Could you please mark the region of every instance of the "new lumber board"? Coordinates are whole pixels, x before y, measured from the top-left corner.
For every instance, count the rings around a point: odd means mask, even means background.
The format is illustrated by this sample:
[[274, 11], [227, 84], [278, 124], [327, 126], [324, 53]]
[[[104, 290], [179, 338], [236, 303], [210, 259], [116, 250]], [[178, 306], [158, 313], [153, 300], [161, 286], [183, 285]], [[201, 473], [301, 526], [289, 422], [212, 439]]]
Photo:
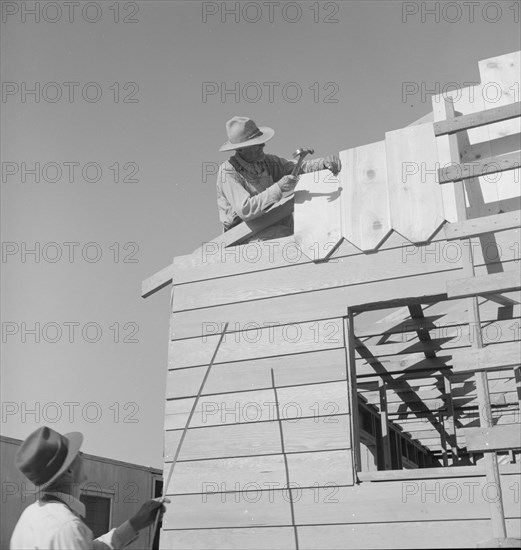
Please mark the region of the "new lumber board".
[[316, 264], [312, 263], [304, 264], [288, 269], [276, 269], [255, 273], [248, 273], [238, 277], [221, 278], [219, 281], [211, 280], [176, 286], [173, 301], [174, 312], [204, 307], [262, 299], [278, 296], [328, 289], [337, 287], [368, 283], [454, 269], [458, 269], [459, 265], [452, 258], [440, 253], [436, 255], [432, 248], [427, 245], [423, 247], [399, 248], [372, 254], [335, 258], [328, 262]]
[[452, 120], [440, 121], [434, 123], [434, 132], [436, 136], [453, 134], [462, 130], [466, 130], [493, 123], [512, 119], [521, 116], [521, 102], [517, 102], [485, 110], [475, 113], [459, 116]]
[[[335, 349], [260, 359], [255, 359], [243, 362], [222, 363], [214, 365], [203, 391], [202, 395], [268, 389], [272, 387], [270, 374], [272, 368], [279, 388], [304, 384], [316, 384], [322, 382], [333, 382], [347, 379], [345, 350], [340, 347]], [[195, 396], [206, 371], [207, 366], [184, 369], [177, 369], [168, 371], [167, 380], [166, 395], [167, 399]]]
[[[276, 417], [274, 391], [269, 389], [236, 393], [229, 393], [218, 395], [204, 396], [199, 400], [190, 427], [227, 425], [225, 424], [270, 421], [274, 421]], [[347, 389], [347, 381], [283, 388], [278, 388], [280, 418], [284, 420], [312, 417], [318, 422], [338, 422], [334, 415], [349, 413]], [[165, 429], [179, 429], [185, 425], [193, 404], [194, 398], [167, 400], [165, 410]]]
[[521, 273], [518, 267], [517, 270], [460, 279], [447, 281], [447, 294], [449, 298], [459, 298], [470, 297], [478, 295], [483, 296], [489, 294], [498, 294], [518, 290], [521, 288]]
[[[304, 550], [324, 550], [397, 549], [438, 548], [446, 547], [457, 548], [466, 548], [474, 546], [475, 542], [487, 539], [490, 535], [490, 520], [458, 520], [454, 521], [433, 521], [390, 523], [319, 525], [298, 527], [299, 549]], [[277, 550], [294, 550], [295, 544], [292, 527], [245, 527], [247, 528], [187, 529], [163, 531], [161, 540], [166, 548], [178, 548], [200, 550], [259, 550], [259, 548], [273, 548], [275, 543]], [[521, 522], [517, 520], [506, 520], [508, 532], [511, 537], [520, 538]]]
[[[303, 264], [313, 263], [302, 252], [294, 241], [293, 236], [280, 239], [260, 242], [252, 242], [247, 244], [226, 248], [212, 242], [206, 244], [199, 253], [175, 257], [173, 262], [174, 268], [174, 282], [176, 286], [193, 282], [231, 276], [239, 276], [243, 274], [275, 269], [297, 267]], [[438, 232], [430, 242], [429, 248], [423, 248], [419, 245], [415, 245], [397, 233], [393, 231], [385, 241], [379, 246], [378, 253], [389, 250], [406, 248], [408, 256], [412, 251], [421, 256], [424, 249], [424, 262], [434, 257], [433, 250], [438, 252], [438, 256], [444, 253], [444, 236], [442, 232]], [[333, 253], [328, 262], [344, 257], [358, 256], [366, 254], [345, 239]], [[498, 246], [508, 254], [508, 248], [515, 237], [519, 240], [519, 232], [512, 235], [508, 233], [498, 234]], [[483, 260], [480, 254], [479, 240], [473, 244], [473, 250], [477, 255], [474, 263], [480, 264]], [[520, 206], [515, 203], [510, 210], [517, 210]]]
[[[172, 477], [169, 494], [201, 494], [213, 492], [229, 492], [252, 489], [282, 489], [287, 487], [283, 454], [272, 455], [190, 461], [179, 462]], [[352, 461], [352, 454], [350, 450], [307, 452], [305, 453], [287, 454], [290, 482], [297, 487], [324, 486], [331, 483], [338, 485], [351, 485], [353, 480]]]
[[[235, 424], [211, 427], [193, 428], [188, 430], [183, 448], [180, 455], [180, 460], [191, 460], [281, 454], [280, 434], [277, 422], [256, 422], [247, 424]], [[338, 415], [338, 423], [330, 422], [335, 419], [328, 417], [329, 422], [317, 422], [313, 419], [308, 418], [289, 421], [282, 421], [286, 453], [350, 449], [350, 442], [349, 415]], [[171, 462], [181, 436], [181, 430], [166, 430], [165, 435], [165, 462]]]
[[437, 180], [436, 168], [439, 164], [436, 141], [432, 122], [385, 133], [391, 227], [413, 243], [428, 242], [445, 221], [442, 192]]
[[[453, 270], [343, 287], [336, 287], [315, 292], [287, 295], [258, 300], [174, 313], [171, 325], [171, 337], [176, 340], [214, 334], [226, 322], [230, 322], [230, 329], [237, 332], [246, 329], [254, 330], [247, 337], [252, 339], [260, 337], [256, 333], [264, 328], [300, 323], [316, 323], [345, 315], [348, 307], [368, 309], [378, 309], [400, 305], [406, 300], [412, 303], [422, 303], [446, 299], [446, 284], [448, 280], [462, 278], [461, 269], [456, 265]], [[323, 336], [334, 335], [331, 327]]]
[[[484, 540], [491, 536], [490, 520], [470, 520], [409, 522], [405, 521], [397, 523], [343, 524], [332, 526], [303, 526], [298, 528], [299, 544], [301, 550], [329, 550], [390, 549], [446, 548], [466, 548], [473, 547], [477, 541]], [[519, 520], [507, 520], [507, 528], [511, 536], [519, 538], [521, 530]]]
[[202, 529], [201, 528], [189, 529], [163, 530], [161, 537], [161, 547], [167, 549], [200, 550], [258, 550], [262, 548], [272, 548], [275, 543], [278, 550], [295, 550], [295, 539], [293, 527], [287, 526], [285, 527], [257, 527]]
[[[365, 483], [348, 487], [316, 487], [312, 489], [292, 489], [297, 525], [321, 525], [374, 523], [377, 518], [379, 523], [400, 522], [423, 522], [427, 517], [431, 521], [468, 520], [476, 519], [489, 520], [488, 502], [489, 498], [485, 488], [486, 481], [482, 476], [474, 478], [452, 478], [443, 480], [399, 481], [389, 481], [385, 483]], [[285, 492], [268, 490], [237, 493], [223, 498], [223, 494], [208, 495], [203, 501], [200, 495], [182, 495], [170, 497], [172, 502], [164, 516], [163, 523], [165, 529], [175, 529], [289, 525], [289, 499]], [[515, 494], [509, 487], [519, 476], [502, 477], [505, 515], [511, 519], [519, 516], [519, 503], [515, 501]]]
[[517, 423], [498, 426], [479, 428], [468, 428], [464, 429], [465, 438], [467, 442], [467, 449], [474, 452], [495, 451], [513, 449], [521, 449], [521, 423]]
[[[311, 351], [339, 348], [344, 346], [343, 324], [341, 318], [314, 322], [264, 328], [253, 338], [244, 331], [225, 336], [220, 347], [215, 363], [250, 360], [274, 356], [289, 355]], [[211, 335], [195, 338], [170, 341], [169, 364], [169, 369], [204, 365], [208, 364], [217, 343], [218, 335]]]
[[304, 174], [300, 177], [294, 192], [294, 237], [295, 241], [305, 255], [313, 261], [320, 261], [328, 259], [342, 239], [341, 214], [341, 197], [343, 190], [339, 185], [339, 178], [332, 175], [329, 170], [320, 170], [320, 171]]
[[340, 183], [344, 191], [341, 196], [342, 224], [343, 236], [362, 251], [370, 251], [378, 249], [382, 243], [389, 235], [392, 229], [390, 220], [389, 197], [387, 178], [387, 163], [385, 145], [385, 140], [339, 152], [343, 168], [340, 175]]
[[[381, 322], [372, 320], [365, 320], [363, 314], [358, 316], [356, 320], [355, 332], [358, 337], [370, 337], [379, 336], [391, 339], [396, 337], [395, 335], [406, 335], [422, 329], [431, 331], [435, 334], [442, 331], [447, 327], [458, 327], [468, 324], [468, 317], [465, 303], [457, 303], [452, 301], [440, 303], [438, 309], [425, 308], [427, 313], [423, 319], [404, 319]], [[482, 324], [498, 321], [507, 312], [506, 308], [486, 299], [480, 305], [480, 316]], [[521, 305], [517, 304], [508, 309], [508, 318], [518, 320], [521, 316]], [[442, 311], [441, 307], [447, 308]], [[436, 303], [431, 306], [436, 307]]]
[[516, 169], [521, 166], [521, 156], [519, 152], [514, 152], [478, 160], [468, 163], [455, 164], [443, 167], [438, 170], [439, 183], [442, 184], [464, 180]]
[[518, 229], [521, 224], [521, 211], [513, 211], [490, 216], [481, 217], [444, 225], [444, 232], [447, 240], [451, 240], [474, 237], [492, 232], [497, 232], [512, 229]]

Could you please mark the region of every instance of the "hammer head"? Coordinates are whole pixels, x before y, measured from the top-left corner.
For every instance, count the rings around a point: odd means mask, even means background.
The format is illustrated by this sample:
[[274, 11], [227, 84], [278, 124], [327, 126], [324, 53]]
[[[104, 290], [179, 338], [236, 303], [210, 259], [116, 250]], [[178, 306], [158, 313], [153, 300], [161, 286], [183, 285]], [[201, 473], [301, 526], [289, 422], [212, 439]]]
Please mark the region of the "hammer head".
[[301, 149], [297, 149], [293, 154], [293, 158], [302, 158], [308, 154], [313, 154], [315, 150], [311, 149], [307, 149], [299, 148]]

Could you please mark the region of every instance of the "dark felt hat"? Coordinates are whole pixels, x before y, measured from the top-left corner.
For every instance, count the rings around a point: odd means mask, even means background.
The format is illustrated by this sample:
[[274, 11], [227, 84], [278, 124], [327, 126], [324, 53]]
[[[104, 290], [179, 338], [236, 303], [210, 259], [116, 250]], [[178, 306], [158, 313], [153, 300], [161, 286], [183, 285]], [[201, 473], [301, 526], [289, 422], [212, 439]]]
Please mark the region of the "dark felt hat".
[[83, 435], [79, 432], [73, 432], [62, 435], [48, 427], [44, 426], [31, 433], [22, 444], [16, 455], [16, 465], [19, 469], [34, 485], [42, 487], [48, 485], [64, 473], [77, 456], [83, 441]]

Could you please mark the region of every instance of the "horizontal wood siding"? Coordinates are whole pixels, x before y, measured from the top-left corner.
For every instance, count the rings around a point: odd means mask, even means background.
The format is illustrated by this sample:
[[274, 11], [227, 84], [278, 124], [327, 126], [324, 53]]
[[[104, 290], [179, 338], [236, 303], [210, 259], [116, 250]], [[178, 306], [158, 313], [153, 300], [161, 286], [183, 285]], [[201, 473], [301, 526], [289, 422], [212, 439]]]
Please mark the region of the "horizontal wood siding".
[[[165, 472], [169, 469], [190, 412], [225, 324], [230, 323], [196, 408], [167, 493], [172, 501], [163, 522], [161, 548], [296, 548], [290, 499], [292, 495], [300, 548], [420, 547], [422, 528], [437, 535], [431, 540], [463, 546], [489, 537], [489, 503], [444, 502], [403, 499], [404, 480], [355, 485], [344, 320], [349, 306], [360, 310], [400, 306], [406, 298], [419, 303], [447, 299], [447, 281], [461, 279], [461, 255], [470, 251], [458, 242], [445, 241], [441, 230], [429, 244], [415, 245], [393, 232], [375, 253], [364, 253], [344, 240], [328, 262], [314, 263], [300, 253], [291, 238], [224, 249], [216, 243], [205, 244], [196, 254], [174, 259], [174, 283], [165, 415]], [[434, 308], [404, 327], [389, 318], [377, 323], [355, 315], [355, 331], [374, 358], [356, 354], [356, 370], [359, 381], [375, 382], [385, 369], [391, 389], [390, 377], [411, 374], [420, 381], [417, 386], [395, 387], [388, 400], [390, 418], [405, 411], [403, 399], [422, 399], [427, 411], [445, 408], [442, 394], [435, 386], [444, 370], [459, 368], [453, 383], [455, 406], [476, 404], [475, 395], [467, 394], [467, 371], [476, 363], [467, 357], [471, 339], [461, 302], [446, 302], [442, 315]], [[477, 275], [519, 270], [519, 230], [511, 229], [495, 234], [494, 250], [481, 248], [479, 238], [472, 239]], [[492, 298], [483, 301], [483, 327], [497, 325], [500, 336], [485, 331], [485, 341], [498, 369], [510, 360], [515, 335], [509, 327], [520, 318], [519, 306], [509, 306], [500, 314]], [[516, 402], [511, 376], [497, 375], [491, 397]], [[512, 537], [519, 532], [512, 492], [507, 486], [505, 505]], [[438, 432], [432, 425], [422, 426], [414, 415], [416, 432], [431, 442]], [[486, 482], [483, 475], [447, 480], [458, 483], [475, 481], [478, 493]], [[417, 331], [431, 323], [432, 341], [418, 342]], [[371, 386], [362, 389], [369, 401], [378, 404], [377, 391]], [[280, 419], [275, 406], [272, 370], [277, 390]], [[438, 357], [425, 357], [434, 350]], [[429, 479], [415, 482], [436, 483]]]

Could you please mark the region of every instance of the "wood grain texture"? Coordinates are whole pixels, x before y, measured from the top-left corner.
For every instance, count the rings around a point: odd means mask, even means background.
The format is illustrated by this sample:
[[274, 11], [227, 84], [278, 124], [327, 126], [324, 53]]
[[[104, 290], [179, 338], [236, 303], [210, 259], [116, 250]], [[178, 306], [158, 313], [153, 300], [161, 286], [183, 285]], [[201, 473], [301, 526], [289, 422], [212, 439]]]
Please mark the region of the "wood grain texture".
[[[489, 519], [488, 502], [490, 498], [486, 489], [484, 476], [474, 477], [400, 481], [390, 481], [383, 483], [364, 483], [350, 487], [320, 487], [313, 489], [292, 489], [297, 525], [320, 525], [373, 523], [376, 517], [380, 523], [397, 522], [422, 522], [427, 518], [431, 521], [449, 521], [454, 520]], [[289, 498], [285, 491], [254, 491], [229, 494], [224, 499], [222, 494], [207, 495], [203, 502], [200, 495], [171, 496], [172, 501], [163, 520], [164, 529], [232, 527], [289, 525]], [[501, 478], [504, 497], [505, 514], [508, 519], [519, 518], [519, 506], [514, 493], [509, 487], [519, 480], [520, 475], [508, 475]]]
[[496, 232], [519, 228], [521, 221], [521, 215], [520, 211], [514, 211], [480, 218], [476, 218], [449, 224], [444, 227], [445, 238], [449, 240], [473, 237], [491, 232]]
[[[424, 520], [420, 522], [383, 523], [298, 527], [299, 543], [301, 550], [323, 550], [370, 549], [380, 548], [391, 549], [444, 548], [465, 548], [474, 547], [476, 542], [491, 536], [490, 520], [461, 520], [440, 522]], [[509, 520], [507, 524], [510, 535], [518, 538], [521, 531], [521, 526], [519, 520]]]
[[[302, 490], [302, 497], [295, 504], [296, 518], [297, 524], [373, 523], [377, 517], [379, 522], [423, 521], [427, 518], [432, 520], [489, 519], [487, 493], [483, 493], [486, 480], [482, 477], [475, 478], [447, 478], [439, 480], [406, 481], [391, 481], [383, 483], [365, 483], [351, 487], [340, 487], [330, 502], [317, 502], [310, 490]], [[506, 518], [519, 518], [519, 506], [514, 493], [509, 487], [520, 479], [519, 475], [502, 476], [502, 484]], [[472, 504], [470, 493], [463, 494], [463, 490], [470, 487], [470, 483], [476, 483], [474, 496]], [[439, 497], [435, 498], [437, 490]]]
[[[207, 426], [215, 426], [233, 423], [241, 423], [267, 421], [274, 421], [276, 417], [275, 410], [275, 399], [273, 389], [260, 390], [236, 393], [230, 393], [201, 397], [198, 403], [190, 427]], [[285, 420], [309, 417], [317, 418], [321, 417], [323, 422], [327, 422], [330, 415], [345, 414], [349, 412], [347, 392], [347, 381], [314, 385], [310, 385], [286, 388], [278, 388], [278, 396], [280, 412], [280, 418]], [[165, 410], [165, 429], [179, 429], [185, 425], [195, 398], [167, 400]]]
[[410, 244], [405, 246], [372, 254], [338, 258], [319, 264], [309, 263], [285, 269], [273, 269], [257, 273], [249, 273], [236, 277], [230, 277], [180, 285], [175, 287], [173, 307], [175, 312], [204, 307], [249, 301], [327, 289], [343, 286], [395, 279], [432, 272], [436, 272], [460, 268], [457, 255], [461, 256], [462, 250], [456, 250], [456, 243], [452, 243], [447, 247], [443, 245], [431, 245], [415, 246]]
[[[246, 331], [238, 332], [226, 336], [221, 345], [215, 363], [250, 360], [261, 358], [338, 348], [344, 345], [342, 319], [329, 319], [331, 320], [262, 328], [253, 336]], [[208, 364], [219, 336], [210, 335], [199, 338], [171, 341], [169, 357], [169, 368], [181, 368]]]
[[[215, 365], [207, 381], [203, 395], [231, 392], [260, 390], [272, 388], [270, 372], [273, 368], [278, 388], [297, 385], [346, 380], [346, 367], [345, 350], [341, 348], [329, 350], [252, 360], [244, 362], [223, 363]], [[206, 371], [206, 367], [196, 367], [192, 368], [172, 370], [168, 372], [166, 395], [167, 399], [195, 396]]]
[[447, 294], [449, 298], [460, 298], [479, 295], [498, 294], [521, 289], [521, 277], [519, 269], [490, 275], [485, 275], [450, 281], [447, 282]]
[[467, 449], [470, 451], [480, 452], [487, 451], [495, 451], [509, 449], [521, 449], [521, 422], [516, 423], [508, 425], [488, 427], [484, 428], [468, 428], [464, 430], [464, 433], [467, 444]]
[[[442, 522], [431, 521], [394, 523], [348, 524], [298, 527], [299, 547], [303, 550], [336, 550], [363, 549], [440, 548], [444, 547], [459, 548], [474, 547], [476, 542], [489, 538], [491, 531], [489, 520], [458, 520]], [[273, 548], [275, 543], [277, 549], [284, 550], [295, 549], [293, 530], [289, 527], [253, 528], [237, 528], [203, 529], [168, 531], [164, 532], [161, 539], [161, 548], [165, 550], [176, 548], [199, 550], [213, 550], [217, 548], [225, 550], [258, 550], [262, 548]], [[519, 538], [521, 531], [521, 521], [517, 520], [507, 520], [507, 528], [510, 536]]]
[[445, 218], [442, 195], [436, 174], [438, 159], [437, 147], [432, 123], [414, 126], [386, 133], [387, 170], [388, 176], [391, 223], [393, 229], [415, 244], [428, 241], [444, 222]]
[[295, 241], [304, 254], [311, 260], [316, 261], [324, 260], [328, 258], [343, 238], [341, 224], [341, 212], [340, 207], [343, 190], [339, 185], [339, 178], [332, 175], [328, 169], [301, 175], [294, 193], [294, 235]]
[[385, 141], [375, 143], [339, 152], [343, 168], [340, 174], [340, 184], [344, 191], [341, 196], [341, 205], [343, 236], [362, 251], [375, 251], [391, 232]]
[[[214, 243], [208, 243], [208, 248], [193, 254], [174, 258], [174, 277], [176, 287], [188, 283], [231, 276], [238, 277], [244, 274], [280, 268], [298, 268], [301, 264], [312, 263], [308, 258], [304, 256], [294, 241], [293, 236], [278, 240], [261, 242], [254, 242], [229, 248], [220, 247]], [[421, 255], [422, 247], [416, 247], [397, 233], [393, 231], [379, 248], [380, 253], [385, 250], [398, 249], [415, 250]], [[360, 250], [350, 243], [344, 240], [332, 255], [329, 263], [338, 258], [355, 256], [364, 254]], [[504, 232], [497, 235], [499, 245], [507, 250], [513, 238], [519, 242], [519, 233]], [[444, 238], [443, 233], [437, 233], [431, 241], [429, 250], [436, 248], [442, 251]], [[518, 205], [514, 205], [504, 211], [520, 209]], [[475, 250], [479, 255], [479, 247], [474, 245]], [[482, 260], [476, 258], [477, 264]]]
[[[521, 51], [511, 53], [479, 61], [479, 69], [482, 86], [484, 106], [488, 110], [503, 106], [507, 106], [519, 101], [519, 91], [520, 82], [519, 75], [521, 71]], [[495, 156], [504, 153], [501, 140], [510, 136], [517, 136], [515, 150], [521, 149], [520, 133], [521, 129], [521, 118], [517, 117], [503, 122], [494, 123], [487, 126], [488, 138], [490, 142], [491, 155]], [[520, 196], [519, 185], [521, 171], [519, 167], [513, 171], [501, 173], [498, 183], [498, 199], [504, 199]]]
[[441, 121], [434, 123], [434, 132], [436, 136], [456, 133], [456, 132], [490, 124], [501, 121], [509, 120], [521, 116], [521, 102], [516, 102], [488, 109], [477, 113], [473, 113], [457, 117], [451, 120]]
[[507, 171], [519, 169], [521, 165], [521, 156], [519, 152], [514, 152], [478, 160], [472, 162], [446, 166], [439, 169], [439, 183], [442, 184], [480, 177]]
[[278, 550], [295, 550], [295, 539], [292, 527], [247, 527], [242, 528], [195, 529], [169, 530], [162, 533], [160, 541], [160, 550], [180, 549], [187, 550], [213, 550], [217, 549], [228, 550], [258, 550], [262, 548], [272, 548], [275, 542]]
[[[213, 492], [226, 492], [251, 489], [281, 489], [287, 487], [283, 455], [273, 455], [191, 461], [178, 463], [171, 481], [168, 494], [201, 494]], [[333, 483], [337, 485], [352, 485], [352, 456], [349, 450], [287, 454], [290, 481], [294, 486], [301, 487], [323, 486]]]
[[[256, 456], [281, 453], [280, 436], [277, 422], [255, 422], [246, 424], [239, 424], [189, 429], [180, 456], [182, 461], [215, 458], [225, 458], [245, 456]], [[339, 415], [335, 417], [328, 417], [320, 419], [306, 418], [282, 421], [286, 452], [290, 453], [346, 449], [350, 448], [349, 415]], [[178, 445], [182, 430], [165, 431], [165, 461], [170, 463]]]

